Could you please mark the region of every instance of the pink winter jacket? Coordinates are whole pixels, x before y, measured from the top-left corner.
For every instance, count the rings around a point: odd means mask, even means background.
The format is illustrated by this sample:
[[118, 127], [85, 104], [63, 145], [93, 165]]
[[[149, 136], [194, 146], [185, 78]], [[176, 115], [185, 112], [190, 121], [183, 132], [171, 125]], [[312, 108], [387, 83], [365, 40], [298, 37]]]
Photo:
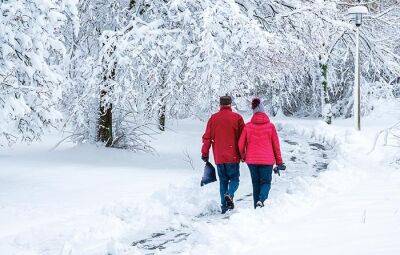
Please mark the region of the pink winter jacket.
[[250, 122], [246, 124], [244, 129], [239, 140], [239, 149], [242, 159], [248, 164], [272, 165], [276, 164], [278, 165], [283, 163], [282, 160], [279, 141], [275, 126], [270, 121], [267, 115], [261, 112], [256, 112], [253, 116]]

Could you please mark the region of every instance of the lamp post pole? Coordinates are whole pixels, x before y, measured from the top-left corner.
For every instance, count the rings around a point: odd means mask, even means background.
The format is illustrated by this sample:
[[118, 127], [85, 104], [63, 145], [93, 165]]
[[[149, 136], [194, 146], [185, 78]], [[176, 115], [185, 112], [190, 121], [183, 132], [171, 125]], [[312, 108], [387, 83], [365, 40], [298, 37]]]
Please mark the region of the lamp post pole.
[[359, 41], [360, 26], [356, 25], [356, 40], [355, 61], [355, 69], [354, 90], [354, 114], [355, 126], [356, 130], [360, 131], [361, 129], [361, 125], [360, 106], [360, 99], [361, 101], [360, 94], [360, 65], [359, 61], [360, 55], [360, 39]]
[[367, 6], [354, 6], [348, 9], [348, 13], [351, 17], [351, 18], [355, 23], [355, 41], [356, 47], [354, 57], [355, 66], [354, 83], [353, 93], [354, 97], [354, 108], [353, 106], [354, 111], [354, 115], [355, 129], [360, 132], [361, 128], [361, 114], [360, 110], [361, 102], [360, 104], [361, 99], [360, 92], [360, 52], [360, 28], [362, 24], [364, 15], [368, 15], [369, 12]]

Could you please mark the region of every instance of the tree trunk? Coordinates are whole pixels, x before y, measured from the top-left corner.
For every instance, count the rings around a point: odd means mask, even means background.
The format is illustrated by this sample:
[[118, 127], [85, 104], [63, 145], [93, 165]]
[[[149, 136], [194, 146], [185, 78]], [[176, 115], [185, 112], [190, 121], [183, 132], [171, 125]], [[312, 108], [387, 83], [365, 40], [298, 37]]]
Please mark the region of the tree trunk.
[[[100, 91], [99, 121], [98, 124], [98, 141], [105, 143], [105, 147], [109, 147], [113, 145], [112, 112], [112, 103], [106, 101], [109, 92], [112, 88], [107, 84], [108, 80], [115, 80], [116, 64], [114, 61], [114, 65], [109, 73], [107, 69], [104, 70], [105, 72], [103, 79], [103, 81], [107, 86]], [[115, 50], [115, 46], [108, 50], [109, 60]], [[104, 63], [105, 68], [108, 68], [108, 63]]]
[[161, 131], [165, 131], [166, 115], [165, 116], [166, 110], [166, 106], [164, 102], [159, 111], [159, 128]]
[[161, 75], [161, 82], [160, 86], [161, 96], [161, 103], [160, 107], [158, 111], [158, 124], [159, 128], [161, 131], [165, 131], [166, 117], [166, 109], [167, 99], [167, 95], [163, 94], [165, 93], [166, 85], [166, 68], [165, 66], [162, 70]]
[[332, 109], [329, 98], [328, 81], [327, 77], [328, 71], [328, 65], [325, 63], [321, 63], [320, 66], [321, 66], [322, 78], [322, 92], [323, 90], [322, 97], [323, 97], [322, 100], [323, 104], [322, 105], [322, 109], [324, 120], [327, 124], [331, 124], [332, 122]]
[[111, 146], [113, 141], [112, 122], [112, 104], [106, 105], [105, 104], [104, 99], [107, 95], [107, 91], [105, 90], [101, 90], [100, 95], [100, 115], [98, 127], [98, 141], [105, 143], [106, 148]]

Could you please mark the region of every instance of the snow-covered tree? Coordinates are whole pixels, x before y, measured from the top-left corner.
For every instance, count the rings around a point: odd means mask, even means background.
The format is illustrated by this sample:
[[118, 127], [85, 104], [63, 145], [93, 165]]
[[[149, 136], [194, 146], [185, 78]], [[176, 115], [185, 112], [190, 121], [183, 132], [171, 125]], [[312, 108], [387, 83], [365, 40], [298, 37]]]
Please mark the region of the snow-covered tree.
[[[112, 119], [112, 112], [105, 103], [108, 81], [112, 80], [112, 74], [104, 74], [104, 70], [108, 67], [107, 59], [102, 57], [100, 53], [104, 43], [101, 39], [104, 31], [109, 30], [117, 30], [126, 20], [129, 2], [121, 0], [106, 1], [90, 0], [81, 0], [76, 4], [78, 23], [73, 19], [69, 19], [69, 25], [64, 32], [67, 44], [69, 59], [69, 83], [63, 91], [62, 109], [67, 115], [64, 124], [64, 132], [71, 133], [69, 136], [72, 140], [82, 142], [88, 141], [93, 142], [99, 140], [106, 143], [109, 146], [112, 141], [107, 138], [107, 134], [112, 132], [104, 121], [108, 119]], [[108, 50], [108, 54], [113, 53]]]
[[[77, 141], [100, 141], [110, 146], [136, 148], [145, 148], [145, 142], [142, 135], [146, 136], [154, 126], [164, 130], [166, 118], [180, 118], [194, 115], [200, 117], [215, 109], [219, 95], [230, 94], [244, 99], [255, 95], [263, 97], [272, 114], [282, 113], [288, 115], [311, 116], [322, 116], [329, 123], [333, 116], [351, 116], [352, 103], [354, 28], [346, 14], [348, 8], [356, 3], [332, 0], [320, 1], [291, 0], [283, 1], [200, 0], [110, 1], [84, 0], [78, 6], [80, 21], [78, 35], [69, 40], [68, 47], [71, 58], [69, 71], [71, 80], [70, 86], [64, 92], [64, 104], [70, 117], [65, 124], [73, 129], [72, 136]], [[363, 92], [364, 112], [372, 107], [370, 98], [392, 96], [398, 82], [398, 28], [392, 24], [398, 17], [400, 8], [389, 0], [367, 4], [372, 14], [366, 18], [362, 31]]]
[[64, 80], [63, 60], [66, 53], [60, 32], [65, 19], [60, 6], [60, 1], [23, 0], [10, 0], [0, 2], [0, 124], [0, 144], [5, 142], [12, 143], [18, 141], [32, 141], [38, 139], [46, 127], [54, 125], [62, 118], [57, 105], [58, 101], [61, 95], [61, 86]]
[[[378, 1], [362, 3], [355, 1], [338, 1], [334, 0], [314, 1], [293, 0], [289, 1], [237, 1], [244, 11], [255, 18], [263, 25], [264, 29], [275, 34], [281, 34], [284, 39], [280, 42], [288, 49], [301, 47], [304, 51], [305, 57], [295, 60], [298, 67], [292, 70], [292, 75], [280, 87], [290, 92], [281, 94], [281, 107], [286, 114], [315, 115], [323, 114], [328, 123], [332, 115], [339, 116], [350, 116], [352, 105], [352, 87], [354, 68], [353, 54], [354, 48], [354, 27], [351, 23], [347, 13], [348, 8], [354, 5], [363, 4], [370, 8], [371, 15], [365, 18], [361, 35], [362, 41], [361, 45], [363, 69], [363, 97], [365, 97], [363, 111], [368, 111], [373, 100], [367, 99], [386, 95], [391, 90], [387, 88], [390, 78], [398, 77], [398, 54], [394, 50], [394, 45], [398, 38], [399, 27], [395, 25], [398, 19], [400, 5], [395, 1]], [[381, 91], [375, 94], [376, 90]], [[382, 84], [386, 84], [384, 89]]]

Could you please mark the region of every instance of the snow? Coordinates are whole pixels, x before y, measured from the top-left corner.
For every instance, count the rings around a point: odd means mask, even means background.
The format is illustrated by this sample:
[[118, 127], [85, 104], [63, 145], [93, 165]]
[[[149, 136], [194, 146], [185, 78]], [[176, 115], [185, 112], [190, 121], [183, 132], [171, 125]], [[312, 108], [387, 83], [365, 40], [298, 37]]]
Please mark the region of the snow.
[[[400, 237], [400, 218], [398, 214], [400, 207], [400, 172], [387, 167], [385, 162], [376, 155], [370, 161], [366, 157], [364, 144], [356, 141], [361, 137], [353, 134], [348, 138], [351, 145], [337, 156], [342, 160], [331, 162], [329, 171], [322, 173], [316, 182], [310, 184], [308, 190], [296, 193], [290, 198], [280, 198], [276, 204], [272, 199], [271, 206], [260, 213], [246, 212], [233, 216], [229, 224], [217, 226], [209, 226], [201, 231], [201, 236], [207, 236], [207, 240], [193, 249], [190, 254], [199, 254], [207, 247], [209, 254], [222, 254], [229, 243], [229, 250], [236, 254], [291, 254], [295, 253], [320, 254], [398, 254]], [[235, 233], [230, 236], [223, 233]]]
[[369, 12], [367, 7], [363, 6], [356, 6], [349, 8], [348, 13], [349, 14], [368, 14]]
[[[168, 150], [164, 145], [171, 144], [171, 140], [178, 139], [183, 142], [190, 133], [181, 135], [175, 135], [169, 136], [157, 147], [158, 155], [137, 155], [121, 150], [109, 150], [101, 149], [91, 146], [82, 146], [75, 148], [64, 148], [58, 151], [47, 151], [57, 142], [53, 140], [44, 145], [38, 144], [31, 149], [21, 148], [2, 152], [0, 158], [1, 165], [0, 178], [0, 251], [11, 251], [7, 254], [20, 254], [25, 251], [36, 250], [37, 254], [51, 254], [58, 253], [64, 242], [70, 238], [77, 228], [81, 228], [79, 232], [88, 230], [101, 222], [106, 225], [110, 218], [104, 215], [114, 203], [122, 202], [139, 204], [154, 191], [165, 187], [169, 184], [174, 182], [179, 175], [179, 181], [184, 181], [192, 172], [180, 158], [184, 158], [181, 151]], [[175, 142], [178, 150], [179, 144]], [[172, 158], [169, 154], [177, 156]]]
[[[218, 185], [212, 184], [199, 188], [202, 164], [199, 158], [200, 138], [205, 124], [199, 121], [187, 120], [170, 123], [168, 132], [157, 137], [153, 144], [157, 150], [156, 154], [133, 153], [122, 150], [103, 149], [87, 145], [78, 146], [64, 145], [55, 151], [48, 151], [57, 142], [57, 136], [28, 147], [20, 146], [13, 149], [2, 149], [0, 156], [0, 254], [59, 254], [63, 255], [90, 254], [171, 254], [175, 252], [185, 254], [248, 254], [400, 254], [400, 183], [399, 150], [394, 147], [383, 147], [381, 140], [374, 151], [370, 153], [377, 132], [394, 123], [400, 111], [398, 103], [386, 103], [376, 109], [363, 123], [361, 132], [353, 131], [352, 120], [334, 119], [331, 127], [318, 120], [281, 117], [273, 120], [277, 123], [282, 145], [284, 159], [288, 166], [287, 172], [280, 177], [274, 176], [272, 189], [267, 207], [256, 211], [251, 208], [251, 187], [247, 167], [241, 164], [241, 184], [237, 196], [237, 209], [226, 217], [218, 214]], [[191, 169], [191, 159], [195, 169]]]
[[[15, 0], [0, 2], [0, 111], [0, 254], [72, 255], [83, 254], [195, 254], [207, 252], [211, 254], [274, 253], [289, 254], [305, 250], [309, 253], [398, 254], [400, 141], [399, 27], [395, 24], [400, 16], [400, 5], [374, 0], [371, 14], [360, 29], [363, 41], [360, 46], [362, 60], [361, 83], [363, 117], [361, 133], [353, 131], [352, 120], [336, 118], [352, 116], [354, 67], [354, 30], [340, 1], [332, 0], [296, 0], [278, 1], [234, 0], [199, 1], [187, 0], [157, 1], [95, 0]], [[218, 184], [214, 183], [201, 188], [199, 184], [204, 163], [199, 159], [200, 139], [205, 124], [195, 119], [205, 120], [218, 106], [218, 97], [225, 94], [234, 96], [234, 105], [240, 113], [245, 113], [252, 95], [263, 97], [267, 111], [279, 114], [274, 120], [277, 124], [288, 169], [282, 176], [274, 176], [270, 199], [265, 210], [251, 210], [251, 185], [247, 168], [243, 163], [235, 211], [223, 216], [219, 214]], [[108, 140], [114, 149], [106, 149], [99, 145], [99, 107], [111, 124]], [[162, 120], [167, 119], [167, 133], [154, 134]], [[315, 119], [322, 115], [334, 121], [330, 126]], [[349, 12], [366, 12], [368, 7], [353, 7]], [[151, 144], [156, 153], [132, 153], [143, 150], [151, 151]], [[49, 133], [51, 129], [62, 130], [63, 134]], [[288, 114], [309, 119], [286, 118]], [[52, 149], [62, 139], [62, 147]]]

